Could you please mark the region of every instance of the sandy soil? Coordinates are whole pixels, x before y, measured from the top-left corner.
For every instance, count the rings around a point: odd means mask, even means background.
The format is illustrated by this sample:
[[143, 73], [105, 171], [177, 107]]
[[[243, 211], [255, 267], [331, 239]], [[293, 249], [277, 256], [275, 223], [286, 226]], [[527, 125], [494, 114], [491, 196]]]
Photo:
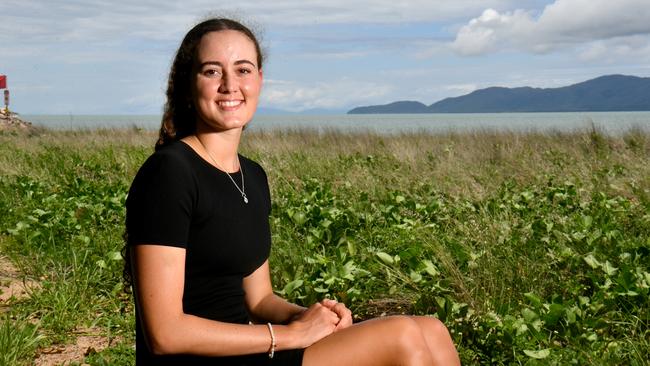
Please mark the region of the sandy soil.
[[99, 329], [88, 328], [90, 329], [82, 329], [75, 332], [77, 334], [76, 343], [63, 345], [56, 345], [39, 350], [38, 355], [34, 361], [34, 366], [43, 366], [66, 365], [76, 362], [82, 365], [88, 365], [83, 363], [84, 357], [102, 350], [110, 345], [110, 341], [106, 336], [100, 335]]
[[[55, 345], [38, 350], [37, 355], [32, 365], [41, 366], [68, 365], [74, 362], [82, 363], [85, 357], [91, 353], [98, 352], [109, 346], [110, 344], [109, 338], [101, 334], [100, 329], [90, 328], [88, 329], [79, 329], [73, 333], [77, 335], [75, 343], [62, 345]], [[8, 311], [12, 303], [21, 299], [28, 297], [31, 292], [39, 286], [38, 282], [24, 278], [8, 258], [0, 256], [0, 312]]]
[[31, 123], [20, 118], [17, 114], [12, 113], [6, 114], [0, 111], [0, 131], [30, 132], [34, 132], [35, 130]]
[[18, 271], [11, 261], [9, 261], [7, 257], [0, 256], [0, 311], [4, 311], [7, 309], [11, 302], [29, 296], [30, 291], [39, 285], [34, 281], [27, 279], [20, 275]]

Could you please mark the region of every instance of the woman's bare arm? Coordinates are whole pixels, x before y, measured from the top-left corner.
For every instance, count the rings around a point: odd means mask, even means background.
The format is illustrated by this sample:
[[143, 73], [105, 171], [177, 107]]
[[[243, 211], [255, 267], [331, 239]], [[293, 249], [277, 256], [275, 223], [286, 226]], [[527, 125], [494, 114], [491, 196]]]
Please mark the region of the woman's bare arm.
[[268, 259], [256, 270], [248, 276], [244, 278], [243, 285], [245, 293], [246, 304], [251, 315], [257, 320], [263, 322], [270, 322], [274, 324], [285, 324], [296, 318], [308, 309], [289, 302], [273, 293], [270, 275]]
[[[299, 320], [307, 309], [301, 306], [291, 303], [277, 295], [273, 293], [270, 275], [269, 265], [268, 260], [254, 272], [245, 278], [243, 283], [246, 294], [246, 302], [250, 313], [260, 321], [284, 324], [289, 323], [294, 320]], [[339, 319], [335, 331], [343, 329], [351, 325], [352, 321], [351, 312], [347, 309], [343, 303], [339, 303], [334, 300], [324, 299], [320, 304], [335, 313]]]
[[[132, 248], [133, 267], [135, 292], [147, 343], [151, 351], [156, 354], [191, 354], [209, 356], [237, 355], [268, 352], [270, 345], [270, 335], [266, 325], [243, 325], [214, 321], [183, 313], [182, 305], [185, 264], [185, 249], [158, 245], [137, 245]], [[301, 321], [285, 326], [275, 325], [276, 350], [304, 348], [331, 333], [338, 322], [338, 316], [326, 307], [314, 305], [302, 314]]]

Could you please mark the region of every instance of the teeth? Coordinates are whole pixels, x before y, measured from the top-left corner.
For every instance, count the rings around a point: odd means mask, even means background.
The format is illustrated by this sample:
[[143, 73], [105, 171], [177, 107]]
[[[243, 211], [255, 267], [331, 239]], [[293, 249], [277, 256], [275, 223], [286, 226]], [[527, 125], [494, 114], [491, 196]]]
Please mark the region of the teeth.
[[219, 104], [220, 106], [225, 107], [234, 107], [242, 103], [240, 102], [242, 101], [220, 101]]

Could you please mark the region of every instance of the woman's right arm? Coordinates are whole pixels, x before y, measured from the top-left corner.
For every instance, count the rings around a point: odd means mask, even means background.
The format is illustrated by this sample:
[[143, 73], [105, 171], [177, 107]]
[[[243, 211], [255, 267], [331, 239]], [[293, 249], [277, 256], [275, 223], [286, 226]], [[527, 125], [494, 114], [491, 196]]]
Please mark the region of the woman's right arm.
[[[271, 339], [267, 325], [255, 325], [235, 324], [215, 321], [183, 313], [182, 299], [184, 285], [185, 249], [176, 247], [157, 245], [136, 245], [131, 248], [135, 293], [147, 344], [152, 353], [160, 355], [165, 354], [190, 354], [208, 356], [238, 355], [269, 352]], [[314, 338], [309, 334], [302, 334], [307, 330], [314, 331], [313, 327], [298, 327], [290, 325], [273, 325], [277, 345], [276, 350], [303, 348], [310, 344], [304, 344], [306, 339]], [[338, 321], [338, 316], [325, 307], [312, 306], [300, 320], [316, 323], [320, 333], [332, 333]]]

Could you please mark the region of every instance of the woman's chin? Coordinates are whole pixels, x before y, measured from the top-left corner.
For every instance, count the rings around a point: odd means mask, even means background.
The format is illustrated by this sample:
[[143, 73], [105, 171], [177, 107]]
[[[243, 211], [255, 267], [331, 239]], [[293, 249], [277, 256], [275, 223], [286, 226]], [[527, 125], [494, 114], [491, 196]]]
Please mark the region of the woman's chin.
[[231, 130], [244, 129], [251, 119], [247, 119], [234, 117], [215, 120], [217, 119], [205, 119], [199, 122], [201, 126], [200, 130], [226, 131]]

